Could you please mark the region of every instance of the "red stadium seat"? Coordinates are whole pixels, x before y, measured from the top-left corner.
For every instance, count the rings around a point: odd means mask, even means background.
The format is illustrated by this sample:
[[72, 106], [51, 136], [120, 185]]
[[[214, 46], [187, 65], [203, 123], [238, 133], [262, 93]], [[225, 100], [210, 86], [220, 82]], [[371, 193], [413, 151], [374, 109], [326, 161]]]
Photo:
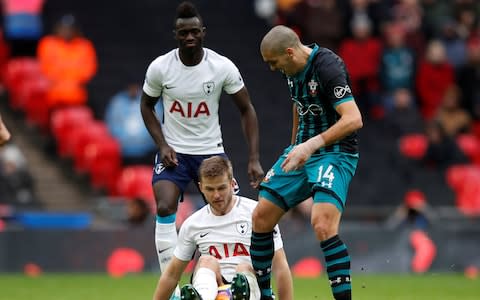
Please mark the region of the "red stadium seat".
[[93, 121], [93, 111], [89, 107], [85, 106], [75, 106], [69, 107], [59, 108], [52, 113], [50, 124], [50, 127], [54, 138], [57, 142], [57, 151], [60, 156], [66, 156], [66, 150], [65, 148], [66, 142], [69, 138], [70, 132], [74, 127], [83, 126], [87, 122]]
[[122, 170], [117, 182], [116, 187], [116, 192], [118, 196], [124, 197], [128, 199], [132, 199], [137, 197], [145, 199], [149, 204], [153, 212], [155, 209], [155, 199], [151, 183], [152, 179], [152, 167], [144, 165], [138, 165], [126, 167]]
[[475, 163], [480, 164], [480, 141], [475, 135], [471, 134], [462, 134], [457, 137], [456, 141], [458, 145], [460, 148], [471, 161]]
[[473, 165], [455, 165], [446, 170], [446, 180], [448, 184], [455, 192], [456, 197], [455, 204], [458, 209], [464, 214], [470, 216], [480, 216], [480, 185], [478, 184], [480, 181], [480, 167]]
[[12, 95], [10, 99], [12, 107], [17, 108], [25, 112], [27, 108], [30, 104], [36, 104], [32, 102], [39, 101], [45, 104], [45, 98], [46, 92], [49, 86], [50, 86], [50, 82], [46, 78], [42, 76], [33, 76], [28, 80], [23, 82], [20, 89], [16, 95]]
[[5, 71], [3, 73], [3, 81], [6, 88], [10, 93], [17, 89], [20, 82], [26, 79], [31, 75], [37, 75], [41, 73], [40, 66], [37, 60], [34, 58], [20, 57], [22, 58], [13, 58], [8, 61], [6, 65]]
[[420, 159], [424, 156], [428, 146], [428, 141], [425, 135], [421, 134], [409, 134], [400, 138], [399, 142], [399, 146], [400, 152], [403, 156], [413, 159]]
[[467, 178], [472, 177], [480, 176], [480, 168], [473, 165], [454, 165], [449, 167], [446, 171], [446, 182], [455, 192], [459, 192], [463, 189], [464, 185], [467, 181]]
[[83, 168], [89, 173], [91, 179], [91, 183], [94, 188], [103, 189], [109, 191], [113, 189], [119, 173], [121, 169], [121, 148], [119, 143], [112, 137], [104, 137], [106, 138], [91, 141], [85, 146], [82, 160], [84, 164]]
[[75, 152], [77, 148], [81, 145], [85, 145], [94, 140], [100, 140], [111, 136], [106, 125], [103, 121], [91, 120], [92, 121], [87, 121], [80, 126], [75, 127], [70, 130], [69, 134], [69, 138], [63, 139], [64, 145], [60, 146], [64, 151], [64, 155], [71, 158], [75, 157]]

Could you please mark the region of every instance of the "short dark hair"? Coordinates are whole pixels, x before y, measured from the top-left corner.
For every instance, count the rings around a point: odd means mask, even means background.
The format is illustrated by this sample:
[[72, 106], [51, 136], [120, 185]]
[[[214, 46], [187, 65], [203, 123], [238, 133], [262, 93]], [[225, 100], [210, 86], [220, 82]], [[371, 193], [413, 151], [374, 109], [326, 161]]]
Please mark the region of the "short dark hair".
[[203, 21], [194, 4], [189, 1], [185, 1], [181, 3], [180, 3], [177, 8], [177, 12], [175, 20], [175, 23], [177, 19], [190, 18], [197, 17], [203, 25]]
[[233, 179], [233, 174], [232, 165], [230, 161], [226, 158], [222, 156], [217, 155], [206, 159], [202, 161], [201, 165], [200, 165], [198, 173], [200, 182], [204, 177], [211, 177], [209, 178], [220, 176], [227, 174], [228, 179]]

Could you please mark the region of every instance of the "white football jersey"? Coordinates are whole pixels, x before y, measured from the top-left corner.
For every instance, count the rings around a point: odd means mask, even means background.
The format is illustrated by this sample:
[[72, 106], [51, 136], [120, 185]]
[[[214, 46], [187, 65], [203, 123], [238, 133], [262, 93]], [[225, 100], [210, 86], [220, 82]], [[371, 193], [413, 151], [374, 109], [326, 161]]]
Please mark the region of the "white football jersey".
[[163, 133], [168, 144], [178, 153], [203, 155], [220, 153], [224, 152], [218, 112], [219, 108], [219, 102], [222, 91], [231, 94], [238, 92], [244, 85], [241, 75], [237, 67], [227, 58], [205, 47], [202, 61], [194, 66], [187, 66], [182, 63], [179, 57], [177, 48], [157, 58], [149, 65], [143, 87], [144, 92], [151, 97], [159, 97], [163, 98], [164, 116], [164, 122], [162, 126]]
[[[240, 263], [251, 263], [250, 253], [251, 233], [252, 222], [251, 221], [252, 213], [257, 203], [256, 201], [240, 196], [234, 196], [236, 202], [233, 208], [228, 214], [221, 216], [214, 215], [211, 211], [210, 206], [206, 205], [186, 219], [182, 225], [180, 230], [176, 247], [174, 251], [174, 256], [183, 261], [188, 261], [192, 259], [196, 249], [203, 255], [210, 255], [216, 257], [219, 261], [222, 275], [226, 280], [231, 281], [235, 273], [236, 266]], [[283, 243], [278, 225], [274, 228], [274, 251], [283, 248]]]

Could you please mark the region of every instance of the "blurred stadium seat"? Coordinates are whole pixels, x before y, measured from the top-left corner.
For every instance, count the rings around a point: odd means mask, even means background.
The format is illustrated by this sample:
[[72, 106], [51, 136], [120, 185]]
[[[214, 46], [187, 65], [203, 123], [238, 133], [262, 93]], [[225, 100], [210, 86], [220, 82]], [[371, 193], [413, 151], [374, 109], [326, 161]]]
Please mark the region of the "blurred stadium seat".
[[65, 150], [66, 142], [70, 136], [72, 129], [79, 126], [84, 126], [85, 122], [93, 121], [93, 111], [89, 107], [85, 106], [76, 106], [72, 107], [59, 108], [52, 113], [51, 120], [51, 128], [52, 134], [57, 143], [57, 153], [62, 157], [66, 156], [66, 148]]
[[70, 130], [68, 138], [63, 139], [61, 142], [64, 144], [59, 147], [63, 150], [63, 155], [73, 159], [75, 154], [75, 150], [82, 145], [86, 145], [89, 141], [97, 140], [110, 137], [110, 135], [107, 127], [103, 121], [93, 120], [88, 120], [80, 125], [82, 126], [76, 126]]
[[104, 137], [106, 138], [93, 140], [88, 143], [84, 149], [82, 160], [83, 164], [82, 168], [90, 175], [90, 181], [94, 189], [104, 189], [107, 191], [113, 190], [121, 169], [121, 149], [119, 144], [113, 137]]
[[116, 188], [116, 193], [117, 195], [131, 199], [138, 197], [147, 200], [148, 204], [152, 208], [152, 212], [155, 211], [155, 200], [151, 182], [152, 180], [152, 167], [144, 165], [137, 165], [133, 166], [125, 167], [122, 171], [117, 181]]
[[477, 164], [480, 164], [480, 140], [473, 134], [460, 134], [456, 139], [456, 141], [459, 147], [471, 161]]
[[401, 154], [406, 157], [414, 159], [420, 159], [424, 156], [428, 146], [428, 141], [425, 135], [421, 134], [409, 134], [401, 137], [399, 141], [399, 149]]

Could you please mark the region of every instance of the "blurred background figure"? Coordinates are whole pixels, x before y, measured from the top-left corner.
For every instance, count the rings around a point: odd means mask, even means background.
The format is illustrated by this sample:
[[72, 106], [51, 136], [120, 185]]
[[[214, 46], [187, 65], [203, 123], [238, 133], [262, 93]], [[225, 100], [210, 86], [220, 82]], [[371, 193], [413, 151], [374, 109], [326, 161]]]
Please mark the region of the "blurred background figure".
[[480, 44], [480, 37], [474, 37], [467, 42], [467, 47], [466, 64], [460, 68], [457, 81], [462, 93], [462, 105], [472, 116], [476, 120], [480, 120]]
[[[125, 89], [112, 97], [107, 106], [105, 112], [105, 121], [110, 132], [120, 143], [122, 151], [122, 155], [123, 163], [127, 165], [136, 164], [151, 164], [154, 156], [157, 150], [157, 147], [154, 142], [144, 124], [140, 110], [140, 104], [141, 90], [139, 84], [135, 83], [130, 83]], [[163, 112], [162, 101], [159, 101], [156, 106], [156, 114], [160, 121], [163, 119]]]
[[405, 88], [410, 90], [414, 90], [414, 83], [416, 68], [416, 55], [413, 49], [407, 46], [405, 39], [406, 32], [400, 23], [390, 22], [384, 25], [383, 36], [385, 44], [381, 55], [380, 64], [380, 70], [379, 79], [381, 84], [382, 96], [382, 103], [386, 111], [390, 110], [393, 104], [392, 93], [399, 88]]
[[14, 143], [10, 143], [0, 148], [0, 203], [7, 204], [17, 207], [33, 207], [37, 202], [35, 198], [34, 187], [34, 181], [29, 171], [27, 160], [19, 148]]
[[471, 116], [465, 109], [461, 107], [461, 98], [462, 96], [461, 91], [457, 85], [453, 84], [448, 87], [442, 99], [442, 101], [435, 116], [435, 117], [445, 130], [445, 133], [449, 136], [453, 138], [457, 137], [460, 134], [469, 132], [472, 124]]
[[36, 54], [37, 43], [43, 34], [43, 28], [42, 11], [45, 0], [2, 0], [3, 26], [4, 35], [10, 46], [10, 52], [12, 57], [22, 57], [26, 56], [30, 57], [34, 57]]
[[151, 222], [146, 222], [149, 218], [153, 220], [153, 215], [151, 212], [150, 206], [148, 204], [144, 199], [140, 198], [135, 198], [127, 201], [127, 223], [133, 226], [139, 226], [144, 225], [150, 226]]
[[446, 133], [445, 129], [440, 122], [434, 120], [427, 123], [425, 129], [428, 145], [425, 155], [422, 160], [424, 166], [443, 172], [449, 167], [456, 164], [468, 163], [468, 159], [458, 146], [454, 138], [453, 138]]
[[431, 120], [434, 116], [440, 105], [448, 88], [455, 82], [455, 76], [453, 67], [447, 60], [445, 48], [441, 42], [437, 40], [433, 40], [428, 43], [424, 58], [420, 61], [416, 77], [416, 86], [418, 95], [418, 99], [422, 115], [425, 120]]
[[97, 72], [97, 61], [95, 49], [93, 43], [88, 39], [82, 36], [75, 16], [69, 14], [60, 18], [55, 27], [53, 34], [47, 35], [41, 38], [38, 47], [37, 55], [42, 72], [48, 79], [50, 83], [46, 98], [48, 107], [52, 109], [64, 106], [79, 105], [83, 105], [87, 103], [88, 94], [85, 86]]
[[407, 134], [418, 133], [423, 132], [423, 120], [418, 110], [413, 94], [409, 89], [403, 88], [399, 88], [393, 92], [393, 108], [386, 114], [385, 119], [386, 127], [391, 135], [395, 138], [399, 138]]
[[379, 82], [378, 78], [382, 45], [380, 40], [372, 35], [372, 24], [367, 15], [357, 15], [352, 20], [350, 25], [353, 37], [344, 39], [341, 43], [339, 49], [339, 55], [344, 61], [349, 71], [352, 84], [352, 89], [356, 91], [355, 96], [357, 102], [364, 116], [369, 116], [372, 107], [378, 105], [379, 91]]
[[297, 3], [286, 17], [286, 21], [285, 25], [298, 29], [301, 38], [306, 44], [315, 42], [322, 46], [330, 49], [336, 51], [342, 38], [345, 33], [344, 22], [344, 15], [340, 8], [339, 4], [334, 0], [305, 0]]
[[393, 213], [393, 214], [388, 217], [385, 223], [385, 226], [390, 229], [398, 228], [403, 226], [412, 229], [418, 229], [427, 230], [435, 216], [435, 215], [431, 207], [427, 203], [425, 194], [421, 191], [416, 189], [413, 189], [406, 192], [402, 202]]

